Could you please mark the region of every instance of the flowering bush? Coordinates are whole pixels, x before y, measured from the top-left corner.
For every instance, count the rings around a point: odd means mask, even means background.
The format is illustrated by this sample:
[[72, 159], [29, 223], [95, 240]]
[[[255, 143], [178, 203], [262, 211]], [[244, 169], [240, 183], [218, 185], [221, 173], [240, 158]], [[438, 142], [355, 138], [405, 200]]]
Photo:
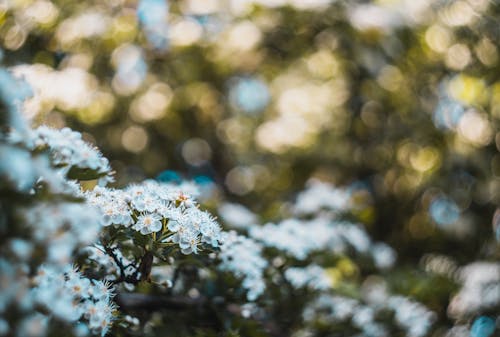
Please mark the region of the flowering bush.
[[[0, 68], [0, 336], [368, 336], [450, 336], [492, 337], [500, 331], [499, 211], [493, 217], [493, 233], [484, 223], [498, 205], [498, 81], [494, 75], [499, 63], [494, 31], [498, 10], [487, 1], [410, 2], [346, 2], [323, 0], [233, 1], [181, 0], [170, 3], [160, 0], [86, 2], [81, 3], [36, 0], [8, 2], [0, 5], [2, 56], [8, 66]], [[169, 165], [186, 173], [163, 171]]]

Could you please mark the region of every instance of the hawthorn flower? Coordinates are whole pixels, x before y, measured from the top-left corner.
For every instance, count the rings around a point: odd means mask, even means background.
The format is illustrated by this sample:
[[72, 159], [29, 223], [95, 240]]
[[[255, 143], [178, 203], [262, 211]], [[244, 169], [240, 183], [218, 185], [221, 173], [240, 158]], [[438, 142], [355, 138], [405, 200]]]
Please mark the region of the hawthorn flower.
[[146, 213], [139, 216], [137, 221], [134, 225], [133, 228], [138, 231], [142, 234], [146, 235], [161, 230], [162, 226], [162, 219], [160, 215], [153, 213]]
[[64, 167], [67, 173], [71, 168], [88, 169], [95, 171], [100, 180], [100, 184], [104, 185], [113, 181], [113, 173], [107, 159], [103, 157], [99, 150], [83, 140], [81, 134], [68, 128], [64, 128], [59, 130], [45, 126], [42, 126], [32, 131], [31, 138], [26, 141], [26, 145], [32, 145], [38, 147], [47, 147], [51, 154], [52, 159], [55, 165]]
[[147, 235], [160, 231], [165, 223], [170, 235], [162, 241], [178, 244], [182, 252], [186, 254], [198, 252], [200, 244], [206, 244], [215, 248], [220, 245], [221, 235], [221, 228], [213, 217], [208, 213], [200, 210], [191, 196], [186, 190], [193, 189], [192, 183], [185, 186], [160, 183], [150, 180], [138, 184], [133, 184], [122, 190], [116, 190], [103, 187], [97, 187], [92, 191], [86, 192], [85, 195], [90, 204], [98, 206], [102, 213], [102, 226], [131, 227], [143, 235]]
[[222, 239], [221, 251], [219, 255], [221, 262], [218, 268], [223, 271], [228, 271], [232, 273], [238, 278], [242, 278], [242, 287], [247, 290], [247, 299], [250, 301], [256, 300], [265, 290], [265, 283], [263, 273], [268, 264], [261, 254], [262, 250], [262, 246], [253, 240], [244, 236], [238, 235], [233, 231], [229, 232], [223, 232]]
[[179, 248], [180, 246], [182, 254], [198, 253], [198, 246], [200, 242], [200, 240], [197, 235], [197, 233], [190, 231], [186, 231], [184, 235], [183, 236], [179, 238]]
[[303, 268], [294, 268], [296, 267], [288, 268], [285, 272], [285, 278], [296, 288], [302, 288], [306, 287], [315, 290], [325, 290], [331, 288], [331, 281], [324, 269], [317, 265], [310, 265]]
[[90, 295], [89, 291], [90, 289], [90, 283], [91, 283], [89, 279], [80, 277], [70, 277], [67, 282], [66, 286], [69, 289], [72, 296], [80, 298], [88, 298]]
[[111, 301], [113, 294], [111, 289], [108, 283], [100, 281], [92, 281], [82, 276], [74, 267], [68, 266], [56, 268], [51, 266], [41, 267], [38, 271], [37, 275], [34, 280], [36, 285], [32, 290], [32, 294], [33, 298], [37, 304], [45, 307], [48, 312], [60, 319], [67, 322], [77, 324], [86, 323], [90, 331], [105, 335], [113, 319], [113, 313], [115, 310], [115, 306]]

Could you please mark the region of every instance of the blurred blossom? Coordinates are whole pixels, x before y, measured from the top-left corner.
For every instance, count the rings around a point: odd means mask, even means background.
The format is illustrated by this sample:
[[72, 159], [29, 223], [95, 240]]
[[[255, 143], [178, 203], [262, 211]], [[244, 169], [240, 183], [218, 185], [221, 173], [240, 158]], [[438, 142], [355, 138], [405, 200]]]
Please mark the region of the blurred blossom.
[[169, 44], [168, 35], [169, 26], [168, 25], [167, 19], [169, 8], [167, 0], [140, 0], [137, 9], [137, 14], [139, 22], [142, 24], [148, 42], [155, 48], [161, 51], [167, 50]]
[[313, 214], [325, 209], [336, 212], [340, 212], [347, 209], [350, 206], [349, 203], [351, 197], [350, 192], [340, 188], [338, 188], [328, 183], [313, 179], [308, 181], [306, 189], [298, 194], [295, 206], [295, 212], [298, 214]]
[[462, 289], [451, 299], [448, 309], [448, 314], [454, 318], [458, 318], [468, 316], [478, 312], [494, 308], [500, 304], [500, 264], [492, 262], [475, 262], [459, 269], [457, 276], [457, 281], [462, 284]]
[[425, 34], [425, 38], [426, 42], [432, 50], [441, 53], [447, 51], [452, 41], [453, 37], [451, 31], [445, 27], [435, 24], [428, 28]]
[[472, 1], [458, 0], [449, 2], [439, 12], [439, 19], [447, 25], [451, 27], [471, 25], [473, 23], [481, 17], [478, 12], [485, 10], [488, 5], [488, 1], [481, 0], [479, 1]]
[[190, 15], [205, 15], [210, 14], [216, 12], [220, 10], [222, 6], [220, 1], [216, 0], [186, 0], [181, 3], [181, 8], [183, 13]]
[[461, 118], [465, 111], [463, 105], [459, 102], [449, 97], [444, 96], [440, 98], [437, 106], [434, 112], [433, 120], [436, 127], [443, 129], [449, 129], [454, 130], [457, 126]]
[[255, 24], [250, 21], [242, 21], [231, 26], [224, 36], [220, 37], [223, 39], [224, 46], [229, 49], [233, 52], [238, 51], [242, 52], [244, 51], [248, 51], [256, 47], [262, 38], [262, 34], [259, 28]]
[[423, 257], [421, 261], [424, 267], [425, 271], [452, 278], [454, 274], [457, 270], [457, 266], [455, 261], [449, 257], [442, 255], [427, 254]]
[[116, 70], [116, 72], [113, 78], [112, 83], [113, 89], [118, 93], [126, 96], [135, 93], [141, 85], [147, 74], [148, 65], [145, 61], [142, 49], [138, 46], [126, 43], [120, 46], [113, 51], [111, 61]]
[[48, 317], [39, 313], [35, 313], [29, 316], [28, 316], [22, 320], [17, 328], [17, 337], [41, 337], [46, 336], [49, 319]]
[[188, 164], [195, 166], [200, 166], [207, 163], [211, 159], [212, 151], [210, 145], [205, 140], [198, 138], [192, 138], [185, 142], [182, 146], [181, 152], [184, 159]]
[[332, 282], [323, 268], [315, 264], [311, 264], [306, 267], [302, 268], [295, 267], [289, 268], [286, 270], [284, 275], [287, 281], [291, 283], [293, 287], [297, 288], [308, 288], [314, 290], [324, 290], [328, 289], [332, 286]]
[[97, 97], [98, 83], [95, 76], [80, 68], [66, 68], [59, 71], [42, 64], [36, 64], [28, 65], [26, 64], [13, 67], [12, 71], [14, 75], [27, 81], [33, 89], [34, 95], [24, 103], [25, 111], [29, 119], [38, 114], [47, 112], [56, 107], [63, 110], [69, 111], [83, 109], [90, 106]]
[[464, 44], [455, 44], [446, 50], [445, 63], [450, 69], [457, 70], [461, 70], [465, 68], [469, 64], [471, 60], [471, 53], [468, 47]]
[[446, 197], [435, 197], [431, 202], [429, 209], [429, 213], [433, 220], [439, 225], [443, 228], [446, 228], [455, 223], [456, 223], [460, 216], [460, 210], [457, 204], [452, 200]]
[[230, 86], [229, 99], [233, 107], [246, 113], [251, 114], [255, 114], [260, 112], [266, 108], [270, 100], [270, 95], [268, 87], [262, 80], [255, 78], [240, 78], [232, 81], [235, 83]]
[[486, 90], [484, 82], [480, 79], [459, 75], [448, 81], [442, 82], [439, 91], [439, 100], [433, 115], [434, 124], [439, 128], [453, 130], [457, 131], [462, 140], [477, 146], [483, 146], [489, 144], [493, 137], [493, 129], [486, 114], [480, 113], [474, 109], [467, 108], [468, 105], [476, 105], [484, 99], [483, 96]]
[[8, 109], [8, 124], [12, 126], [16, 132], [21, 133], [21, 134], [27, 132], [27, 124], [24, 118], [24, 101], [28, 98], [33, 95], [32, 89], [26, 81], [21, 79], [15, 78], [12, 73], [0, 67], [0, 97]]
[[30, 258], [34, 248], [32, 243], [29, 242], [29, 241], [17, 238], [13, 238], [9, 243], [10, 249], [19, 259], [23, 261], [27, 261]]
[[388, 297], [388, 289], [387, 282], [380, 276], [375, 275], [371, 275], [366, 278], [363, 283], [361, 289], [362, 296], [364, 300], [368, 303], [374, 304], [375, 305], [384, 303]]
[[147, 131], [143, 128], [139, 126], [131, 126], [124, 130], [121, 137], [121, 141], [124, 148], [128, 151], [134, 153], [138, 153], [144, 150], [148, 144], [149, 138]]
[[450, 329], [449, 329], [445, 336], [446, 337], [470, 337], [470, 333], [468, 327], [464, 325], [457, 325]]
[[358, 4], [355, 2], [348, 14], [352, 24], [356, 29], [363, 30], [376, 29], [384, 31], [389, 31], [393, 28], [418, 24], [431, 18], [429, 11], [432, 1], [428, 0], [412, 1], [414, 0], [400, 0], [396, 1], [390, 1], [371, 4]]
[[396, 254], [394, 250], [388, 245], [384, 243], [375, 243], [371, 249], [375, 264], [377, 268], [384, 269], [391, 268], [396, 261]]
[[487, 38], [482, 38], [476, 46], [475, 51], [477, 56], [482, 63], [487, 66], [492, 66], [496, 64], [498, 60], [498, 52], [496, 46]]
[[113, 174], [108, 160], [94, 147], [83, 140], [81, 134], [68, 128], [58, 129], [53, 129], [43, 125], [32, 131], [31, 140], [25, 140], [34, 148], [46, 148], [50, 151], [52, 160], [54, 164], [60, 167], [62, 172], [66, 173], [73, 169], [91, 170], [95, 172], [95, 178], [99, 178], [99, 183], [104, 185], [113, 180]]
[[458, 130], [459, 134], [463, 139], [472, 144], [479, 146], [483, 146], [488, 144], [491, 142], [493, 135], [493, 130], [491, 125], [486, 114], [481, 114], [474, 110], [468, 110], [460, 119], [458, 126]]
[[490, 337], [494, 333], [496, 324], [495, 320], [490, 317], [486, 316], [481, 316], [476, 319], [472, 325], [470, 333], [470, 337]]
[[326, 82], [307, 81], [301, 76], [294, 75], [292, 69], [289, 73], [285, 73], [275, 78], [273, 85], [278, 93], [276, 105], [278, 115], [261, 124], [256, 130], [255, 139], [260, 148], [275, 153], [283, 153], [291, 148], [298, 147], [304, 148], [312, 144], [319, 132], [332, 126], [333, 119], [340, 128], [342, 121], [340, 110], [335, 112], [335, 108], [339, 107], [348, 99], [350, 94], [347, 87], [347, 83], [343, 78], [333, 79]]
[[26, 41], [28, 36], [28, 32], [26, 28], [20, 25], [16, 23], [10, 26], [5, 34], [3, 46], [7, 49], [16, 50], [22, 47]]
[[411, 301], [407, 298], [400, 296], [394, 296], [389, 298], [388, 305], [391, 309], [395, 311], [395, 319], [401, 327], [403, 327], [407, 332], [407, 337], [424, 337], [430, 329], [437, 317], [435, 313], [430, 311], [420, 303]]
[[54, 20], [59, 16], [59, 10], [55, 4], [49, 1], [42, 0], [38, 0], [31, 3], [22, 13], [23, 20], [29, 21], [25, 24], [49, 25], [52, 24]]
[[269, 263], [262, 257], [262, 246], [250, 238], [240, 235], [233, 231], [223, 233], [223, 243], [219, 257], [222, 262], [219, 266], [219, 270], [232, 272], [237, 277], [242, 279], [242, 287], [248, 291], [246, 296], [249, 301], [255, 301], [265, 290], [264, 270]]
[[450, 79], [446, 85], [446, 89], [449, 95], [463, 103], [471, 106], [476, 105], [482, 105], [488, 100], [489, 90], [483, 78], [470, 76], [469, 76], [462, 73], [457, 75]]
[[229, 191], [237, 195], [244, 195], [249, 193], [255, 189], [256, 178], [252, 168], [244, 166], [238, 166], [233, 168], [228, 172], [226, 176], [225, 183]]
[[71, 17], [63, 21], [58, 27], [56, 33], [56, 38], [63, 46], [70, 45], [81, 39], [101, 36], [108, 30], [110, 23], [110, 17], [106, 15], [98, 10], [87, 10], [86, 12], [82, 13], [77, 16]]
[[303, 312], [303, 317], [306, 322], [312, 322], [316, 321], [323, 324], [327, 323], [332, 324], [351, 321], [353, 325], [362, 331], [364, 336], [374, 336], [383, 337], [390, 336], [387, 326], [382, 322], [377, 322], [377, 315], [379, 311], [388, 310], [394, 313], [394, 320], [406, 333], [407, 337], [423, 337], [429, 332], [436, 318], [434, 313], [430, 311], [421, 304], [401, 296], [393, 296], [378, 305], [367, 305], [355, 299], [342, 296], [336, 296], [322, 294], [316, 300], [309, 304]]
[[203, 34], [203, 28], [201, 24], [196, 20], [191, 18], [184, 18], [173, 21], [171, 24], [169, 31], [169, 40], [173, 46], [188, 46], [193, 44], [197, 42], [202, 38]]
[[311, 220], [305, 220], [290, 218], [282, 221], [276, 224], [272, 223], [268, 223], [263, 226], [250, 228], [249, 235], [266, 246], [276, 248], [299, 260], [304, 260], [311, 254], [320, 250], [326, 250], [338, 254], [346, 252], [349, 247], [362, 254], [373, 254], [374, 252], [370, 250], [372, 243], [370, 238], [363, 228], [350, 222], [332, 221], [326, 218], [315, 218]]
[[165, 83], [158, 82], [150, 86], [147, 91], [134, 99], [130, 108], [130, 114], [133, 119], [138, 122], [148, 122], [160, 119], [164, 117], [173, 98], [173, 93], [171, 88]]
[[2, 144], [0, 147], [0, 175], [9, 182], [15, 185], [16, 188], [21, 191], [29, 191], [33, 186], [35, 182], [38, 178], [37, 171], [32, 164], [32, 160], [31, 153], [21, 148]]
[[218, 212], [223, 222], [231, 226], [239, 229], [243, 229], [248, 228], [253, 225], [257, 223], [257, 216], [247, 208], [240, 204], [228, 203], [227, 202], [220, 205], [218, 209]]

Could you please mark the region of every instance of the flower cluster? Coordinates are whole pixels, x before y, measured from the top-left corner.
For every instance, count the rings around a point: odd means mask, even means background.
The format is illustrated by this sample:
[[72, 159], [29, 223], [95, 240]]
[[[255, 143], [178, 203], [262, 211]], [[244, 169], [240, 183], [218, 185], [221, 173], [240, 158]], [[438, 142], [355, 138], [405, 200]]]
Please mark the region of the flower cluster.
[[249, 238], [238, 234], [233, 231], [228, 232], [224, 232], [223, 244], [219, 256], [221, 263], [218, 268], [223, 271], [229, 271], [239, 278], [242, 278], [242, 287], [247, 290], [247, 299], [250, 301], [256, 300], [264, 291], [266, 287], [263, 274], [268, 264], [261, 254], [262, 249], [261, 245]]
[[358, 225], [342, 221], [333, 221], [326, 217], [319, 217], [311, 220], [287, 219], [277, 224], [270, 223], [260, 227], [252, 227], [249, 232], [251, 237], [267, 246], [276, 248], [299, 260], [305, 260], [311, 253], [322, 250], [330, 251], [334, 253], [343, 253], [348, 247], [352, 247], [355, 251], [359, 253], [372, 255], [377, 266], [382, 267], [389, 267], [395, 260], [395, 252], [388, 246], [381, 243], [372, 243], [367, 233]]
[[[23, 143], [28, 139], [30, 130], [22, 114], [23, 101], [31, 95], [31, 89], [25, 82], [17, 79], [4, 69], [0, 68], [0, 97], [7, 108], [5, 118], [1, 121], [6, 123], [0, 132], [0, 139], [3, 141], [0, 145], [0, 155], [2, 159], [0, 162], [0, 176], [2, 179], [2, 188], [5, 184], [14, 190], [23, 193], [32, 193], [35, 185], [38, 181], [43, 180], [53, 192], [66, 193], [73, 193], [73, 188], [60, 171], [53, 168], [49, 159], [45, 154], [35, 154]], [[8, 133], [4, 134], [5, 129]]]
[[313, 290], [326, 290], [331, 288], [332, 282], [323, 268], [317, 265], [313, 264], [303, 268], [297, 267], [292, 267], [287, 269], [284, 274], [287, 281], [291, 283], [293, 287], [298, 288], [304, 288], [306, 287]]
[[470, 317], [476, 313], [497, 307], [500, 303], [500, 263], [488, 262], [475, 262], [459, 269], [457, 273], [458, 281], [462, 284], [462, 288], [453, 298], [448, 308], [449, 314], [455, 318]]
[[387, 307], [394, 311], [396, 321], [401, 327], [405, 329], [409, 337], [418, 337], [425, 336], [431, 327], [436, 318], [435, 313], [429, 311], [426, 307], [419, 303], [402, 296], [391, 296], [387, 302]]
[[56, 203], [40, 202], [19, 211], [23, 218], [33, 238], [33, 243], [47, 248], [47, 261], [58, 264], [62, 264], [69, 263], [76, 248], [85, 246], [95, 242], [101, 227], [101, 214], [98, 209], [85, 203], [60, 202]]
[[[32, 132], [32, 137], [29, 144], [35, 148], [43, 148], [47, 147], [50, 151], [54, 165], [58, 167], [64, 167], [67, 173], [71, 173], [71, 170], [91, 170], [90, 178], [99, 178], [99, 182], [102, 186], [113, 181], [112, 171], [107, 160], [100, 152], [97, 148], [93, 147], [84, 141], [81, 134], [68, 128], [59, 129], [55, 129], [45, 126], [41, 126]], [[86, 173], [82, 172], [79, 176], [80, 177]]]
[[362, 331], [364, 335], [376, 337], [390, 337], [389, 328], [377, 319], [378, 315], [384, 311], [388, 310], [394, 313], [394, 319], [397, 325], [405, 331], [407, 337], [422, 337], [426, 335], [430, 329], [435, 319], [435, 314], [419, 303], [402, 296], [391, 296], [381, 303], [366, 304], [354, 299], [342, 296], [323, 294], [310, 304], [306, 308], [303, 313], [304, 320], [308, 322], [317, 321], [325, 323], [351, 322], [356, 329]]
[[[108, 284], [102, 281], [90, 280], [84, 277], [76, 270], [72, 266], [67, 266], [62, 270], [41, 266], [37, 274], [34, 279], [36, 286], [32, 291], [32, 295], [35, 303], [44, 307], [59, 320], [75, 324], [75, 329], [78, 329], [79, 335], [98, 334], [105, 336], [114, 317], [115, 306], [111, 300], [114, 295]], [[76, 324], [77, 322], [86, 324], [87, 330], [85, 334], [82, 333], [82, 326]]]
[[143, 29], [149, 43], [158, 50], [165, 51], [169, 45], [168, 35], [169, 29], [167, 18], [169, 8], [167, 0], [140, 0], [138, 7], [138, 18], [143, 27]]
[[232, 227], [239, 229], [244, 229], [256, 224], [258, 221], [257, 216], [244, 206], [239, 204], [225, 202], [220, 207], [219, 205], [218, 212], [221, 218], [224, 222]]
[[[111, 321], [111, 294], [105, 284], [85, 278], [71, 268], [62, 269], [65, 264], [72, 263], [76, 249], [94, 243], [101, 228], [101, 211], [81, 200], [81, 188], [76, 182], [68, 180], [68, 173], [71, 168], [73, 158], [86, 149], [83, 142], [72, 144], [71, 132], [51, 130], [51, 145], [36, 137], [37, 132], [30, 129], [22, 114], [24, 101], [29, 90], [25, 88], [23, 82], [16, 79], [8, 72], [0, 68], [0, 96], [7, 109], [7, 116], [1, 120], [0, 141], [0, 153], [2, 160], [0, 165], [2, 218], [1, 234], [4, 244], [0, 248], [0, 329], [0, 335], [35, 336], [45, 336], [51, 328], [50, 321], [88, 322], [82, 329], [78, 322], [76, 335], [105, 334]], [[85, 169], [97, 167], [90, 161], [85, 163], [80, 159], [80, 168]], [[39, 151], [39, 147], [50, 147], [50, 155], [44, 151]], [[31, 276], [38, 268], [40, 275], [31, 281]], [[75, 151], [70, 151], [71, 145]]]
[[348, 210], [350, 206], [351, 194], [347, 190], [339, 188], [325, 182], [322, 182], [318, 180], [309, 180], [307, 189], [298, 194], [294, 207], [295, 212], [298, 214], [309, 214], [316, 213], [322, 210], [326, 210], [338, 212]]
[[198, 253], [200, 244], [206, 244], [214, 248], [218, 247], [221, 239], [221, 229], [217, 222], [208, 212], [202, 211], [198, 208], [195, 199], [187, 192], [193, 187], [188, 184], [186, 190], [183, 185], [164, 184], [153, 181], [146, 181], [140, 184], [134, 184], [123, 190], [119, 190], [97, 187], [93, 190], [86, 193], [87, 200], [92, 204], [97, 206], [102, 210], [104, 226], [110, 226], [130, 228], [144, 235], [159, 233], [159, 237], [163, 243], [177, 244], [184, 254]]

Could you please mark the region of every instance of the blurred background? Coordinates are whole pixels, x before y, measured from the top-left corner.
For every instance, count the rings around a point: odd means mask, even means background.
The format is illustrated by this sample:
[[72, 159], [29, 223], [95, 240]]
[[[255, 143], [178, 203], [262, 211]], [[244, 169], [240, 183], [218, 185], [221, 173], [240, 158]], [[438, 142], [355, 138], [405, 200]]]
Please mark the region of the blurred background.
[[[321, 0], [86, 0], [0, 0], [0, 37], [3, 63], [30, 83], [36, 94], [25, 106], [33, 125], [70, 126], [102, 150], [117, 173], [117, 186], [151, 177], [170, 182], [187, 178], [207, 187], [211, 194], [208, 203], [224, 199], [245, 205], [263, 221], [279, 219], [285, 207], [312, 177], [348, 188], [361, 205], [356, 214], [374, 239], [387, 242], [398, 252], [400, 266], [411, 271], [429, 261], [430, 253], [448, 257], [443, 269], [481, 259], [499, 259], [500, 253], [492, 229], [492, 218], [500, 198], [500, 59], [500, 4], [492, 0], [418, 0], [343, 1]], [[407, 292], [430, 303], [430, 308], [444, 313], [446, 299], [432, 298], [422, 283], [403, 282], [413, 277], [410, 272], [398, 275]], [[493, 229], [500, 240], [499, 217]]]

